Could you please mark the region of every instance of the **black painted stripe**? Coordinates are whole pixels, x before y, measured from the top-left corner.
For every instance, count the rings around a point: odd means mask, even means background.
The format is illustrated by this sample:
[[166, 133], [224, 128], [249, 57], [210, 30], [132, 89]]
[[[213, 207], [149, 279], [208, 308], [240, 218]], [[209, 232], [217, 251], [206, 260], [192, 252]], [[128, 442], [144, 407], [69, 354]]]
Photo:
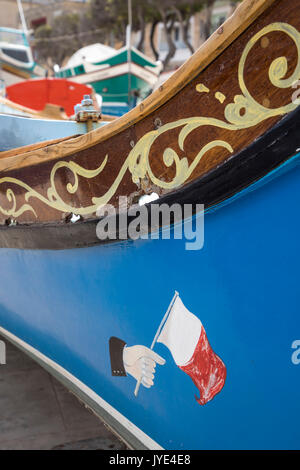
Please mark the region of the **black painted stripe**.
[[[227, 161], [196, 180], [162, 197], [158, 200], [146, 206], [150, 208], [152, 204], [174, 203], [195, 205], [201, 203], [207, 208], [217, 204], [231, 197], [263, 177], [295, 155], [300, 145], [300, 106], [294, 111], [286, 116], [269, 131], [255, 141], [245, 149], [235, 155], [230, 157]], [[31, 249], [66, 249], [93, 246], [99, 244], [112, 243], [117, 241], [103, 242], [96, 237], [96, 225], [100, 219], [92, 219], [84, 221], [79, 221], [74, 224], [65, 222], [49, 224], [22, 224], [14, 226], [0, 226], [0, 247]], [[125, 239], [116, 243], [129, 243]], [[128, 224], [133, 219], [128, 218]]]

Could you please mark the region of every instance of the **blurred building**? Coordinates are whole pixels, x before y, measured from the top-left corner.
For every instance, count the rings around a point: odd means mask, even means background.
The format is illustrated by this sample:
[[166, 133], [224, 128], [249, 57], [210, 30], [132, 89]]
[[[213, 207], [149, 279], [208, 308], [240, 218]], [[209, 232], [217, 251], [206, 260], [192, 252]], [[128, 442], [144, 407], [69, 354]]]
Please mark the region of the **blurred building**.
[[[56, 18], [67, 13], [72, 13], [83, 14], [87, 10], [90, 0], [22, 0], [22, 3], [28, 29], [33, 30], [40, 26], [48, 24], [51, 25]], [[188, 34], [190, 43], [195, 51], [207, 38], [204, 33], [205, 25], [207, 21], [208, 10], [203, 10], [192, 17], [190, 21]], [[172, 33], [172, 39], [176, 47], [176, 52], [169, 64], [169, 68], [173, 69], [177, 67], [187, 60], [191, 53], [184, 41], [179, 23], [175, 23]], [[210, 21], [211, 21], [210, 34], [219, 27], [232, 13], [236, 6], [236, 2], [229, 0], [217, 0], [214, 5]], [[14, 27], [16, 28], [21, 27], [21, 24], [16, 0], [0, 0], [1, 17], [0, 26]], [[168, 51], [168, 45], [164, 30], [163, 24], [159, 23], [156, 28], [154, 38], [154, 45], [159, 54], [159, 59], [164, 60]], [[144, 52], [148, 57], [155, 58], [150, 45], [150, 33], [151, 25], [147, 24], [144, 45]], [[107, 41], [112, 46], [117, 48], [122, 47], [122, 43], [116, 41], [111, 33]], [[135, 46], [139, 43], [140, 33], [136, 32], [132, 34], [132, 42]]]
[[[89, 0], [22, 0], [23, 9], [28, 29], [34, 29], [39, 26], [52, 23], [55, 17], [59, 16], [65, 13], [81, 13], [87, 8]], [[1, 17], [0, 26], [4, 26], [8, 27], [17, 28], [21, 27], [21, 24], [16, 0], [0, 0]]]
[[68, 13], [75, 13], [79, 14], [83, 13], [86, 9], [88, 5], [88, 0], [32, 0], [31, 7], [27, 9], [25, 15], [28, 27], [34, 29], [39, 26], [46, 24], [52, 24], [54, 19], [59, 16]]
[[[208, 10], [204, 10], [198, 13], [197, 13], [191, 18], [188, 35], [190, 44], [191, 44], [194, 50], [198, 49], [200, 46], [206, 39], [204, 31], [204, 26], [207, 20]], [[170, 60], [169, 68], [175, 68], [179, 66], [189, 58], [191, 54], [189, 49], [183, 40], [181, 28], [179, 23], [176, 23], [172, 33], [172, 39], [176, 47], [176, 51], [175, 56]], [[212, 12], [210, 33], [212, 34], [233, 12], [236, 7], [237, 3], [227, 0], [216, 1]], [[168, 50], [168, 45], [164, 30], [163, 24], [162, 23], [157, 26], [154, 42], [156, 48], [159, 53], [159, 59], [162, 60], [166, 57]], [[150, 44], [150, 34], [146, 34], [145, 49], [145, 54], [153, 58], [153, 53]], [[139, 33], [136, 33], [135, 42], [138, 43]]]

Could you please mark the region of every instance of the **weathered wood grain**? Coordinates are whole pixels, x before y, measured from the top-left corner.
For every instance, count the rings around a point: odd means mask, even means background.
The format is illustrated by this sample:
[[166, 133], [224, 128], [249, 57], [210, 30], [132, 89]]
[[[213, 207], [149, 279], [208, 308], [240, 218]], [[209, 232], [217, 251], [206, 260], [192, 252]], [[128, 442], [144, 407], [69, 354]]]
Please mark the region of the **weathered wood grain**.
[[[157, 90], [146, 99], [136, 108], [117, 120], [102, 129], [97, 130], [90, 134], [89, 139], [80, 136], [55, 148], [46, 148], [38, 153], [32, 153], [25, 156], [27, 157], [14, 162], [14, 167], [18, 168], [29, 165], [39, 164], [42, 159], [53, 159], [74, 154], [75, 150], [83, 150], [97, 143], [100, 143], [127, 129], [141, 120], [167, 102], [181, 90], [231, 44], [235, 41], [244, 30], [251, 24], [270, 6], [279, 0], [244, 0], [238, 7], [233, 14], [199, 49], [188, 61], [184, 64]], [[0, 166], [0, 171], [5, 171], [5, 164]], [[12, 160], [8, 166], [12, 169]]]
[[[292, 95], [295, 90], [292, 85], [300, 76], [299, 50], [300, 46], [300, 19], [298, 14], [300, 0], [248, 1], [243, 2], [237, 11], [167, 84], [133, 111], [103, 128], [80, 137], [66, 140], [58, 143], [50, 142], [43, 148], [28, 148], [20, 154], [8, 154], [0, 160], [0, 202], [1, 220], [17, 219], [19, 223], [54, 222], [64, 221], [71, 211], [88, 219], [94, 218], [97, 207], [109, 202], [117, 206], [119, 196], [126, 195], [129, 199], [129, 205], [138, 201], [140, 195], [154, 191], [162, 197], [201, 177], [225, 162], [268, 131], [287, 113], [293, 110]], [[180, 142], [180, 136], [184, 128], [188, 131], [184, 142]], [[239, 101], [243, 103], [235, 114]]]

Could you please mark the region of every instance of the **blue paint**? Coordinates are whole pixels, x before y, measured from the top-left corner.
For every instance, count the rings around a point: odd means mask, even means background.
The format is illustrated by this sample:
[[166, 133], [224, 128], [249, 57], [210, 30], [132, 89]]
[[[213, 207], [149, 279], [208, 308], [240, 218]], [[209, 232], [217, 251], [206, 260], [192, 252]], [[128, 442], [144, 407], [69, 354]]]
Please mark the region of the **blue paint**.
[[[142, 240], [68, 251], [28, 251], [1, 249], [0, 254], [1, 277], [0, 290], [0, 324], [75, 375], [154, 439], [168, 449], [300, 449], [300, 430], [297, 418], [300, 414], [300, 366], [292, 363], [292, 341], [300, 339], [299, 236], [300, 168], [296, 165], [299, 155], [289, 162], [292, 170], [284, 173], [288, 166], [281, 166], [280, 178], [267, 180], [268, 184], [249, 191], [217, 211], [207, 214], [205, 221], [205, 244], [201, 251], [184, 251], [185, 240]], [[154, 386], [149, 390], [141, 387], [138, 398], [134, 398], [135, 381], [130, 377], [111, 377], [108, 344], [109, 336], [119, 336], [130, 345], [141, 344], [149, 346], [176, 288], [186, 307], [201, 319], [213, 349], [223, 360], [227, 368], [227, 378], [224, 388], [213, 400], [202, 408], [193, 397], [197, 391], [190, 378], [176, 367], [168, 350], [160, 343], [154, 349], [168, 361], [165, 366], [157, 366]]]
[[125, 103], [119, 102], [121, 103], [115, 102], [103, 102], [101, 109], [102, 113], [105, 115], [107, 115], [119, 117], [123, 115], [128, 112], [131, 108], [128, 104], [124, 102]]
[[[48, 140], [55, 139], [84, 134], [88, 131], [87, 125], [83, 122], [81, 123], [70, 120], [65, 121], [61, 120], [34, 119], [26, 117], [8, 115], [4, 114], [0, 114], [0, 151], [4, 151]], [[108, 123], [105, 121], [91, 122], [93, 130], [94, 130]], [[8, 112], [1, 108], [1, 103], [0, 105], [0, 112]], [[15, 114], [15, 110], [11, 111]]]

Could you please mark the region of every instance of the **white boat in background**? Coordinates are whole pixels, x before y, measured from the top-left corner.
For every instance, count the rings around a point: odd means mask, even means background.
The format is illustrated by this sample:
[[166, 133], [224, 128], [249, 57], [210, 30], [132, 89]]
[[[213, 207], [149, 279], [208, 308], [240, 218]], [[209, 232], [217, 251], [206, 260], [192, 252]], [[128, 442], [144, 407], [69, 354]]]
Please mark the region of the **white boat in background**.
[[69, 60], [66, 66], [55, 73], [56, 77], [72, 79], [75, 82], [92, 86], [97, 94], [101, 95], [103, 100], [102, 111], [106, 114], [122, 115], [135, 105], [137, 100], [145, 98], [154, 89], [159, 77], [162, 67], [162, 63], [153, 61], [142, 53], [132, 46], [125, 46], [118, 50], [102, 44], [98, 43], [83, 48], [77, 51]]
[[1, 79], [8, 85], [30, 78], [39, 77], [46, 77], [46, 70], [35, 62], [32, 53], [26, 34], [23, 30], [14, 29], [12, 28], [0, 27], [0, 59]]

